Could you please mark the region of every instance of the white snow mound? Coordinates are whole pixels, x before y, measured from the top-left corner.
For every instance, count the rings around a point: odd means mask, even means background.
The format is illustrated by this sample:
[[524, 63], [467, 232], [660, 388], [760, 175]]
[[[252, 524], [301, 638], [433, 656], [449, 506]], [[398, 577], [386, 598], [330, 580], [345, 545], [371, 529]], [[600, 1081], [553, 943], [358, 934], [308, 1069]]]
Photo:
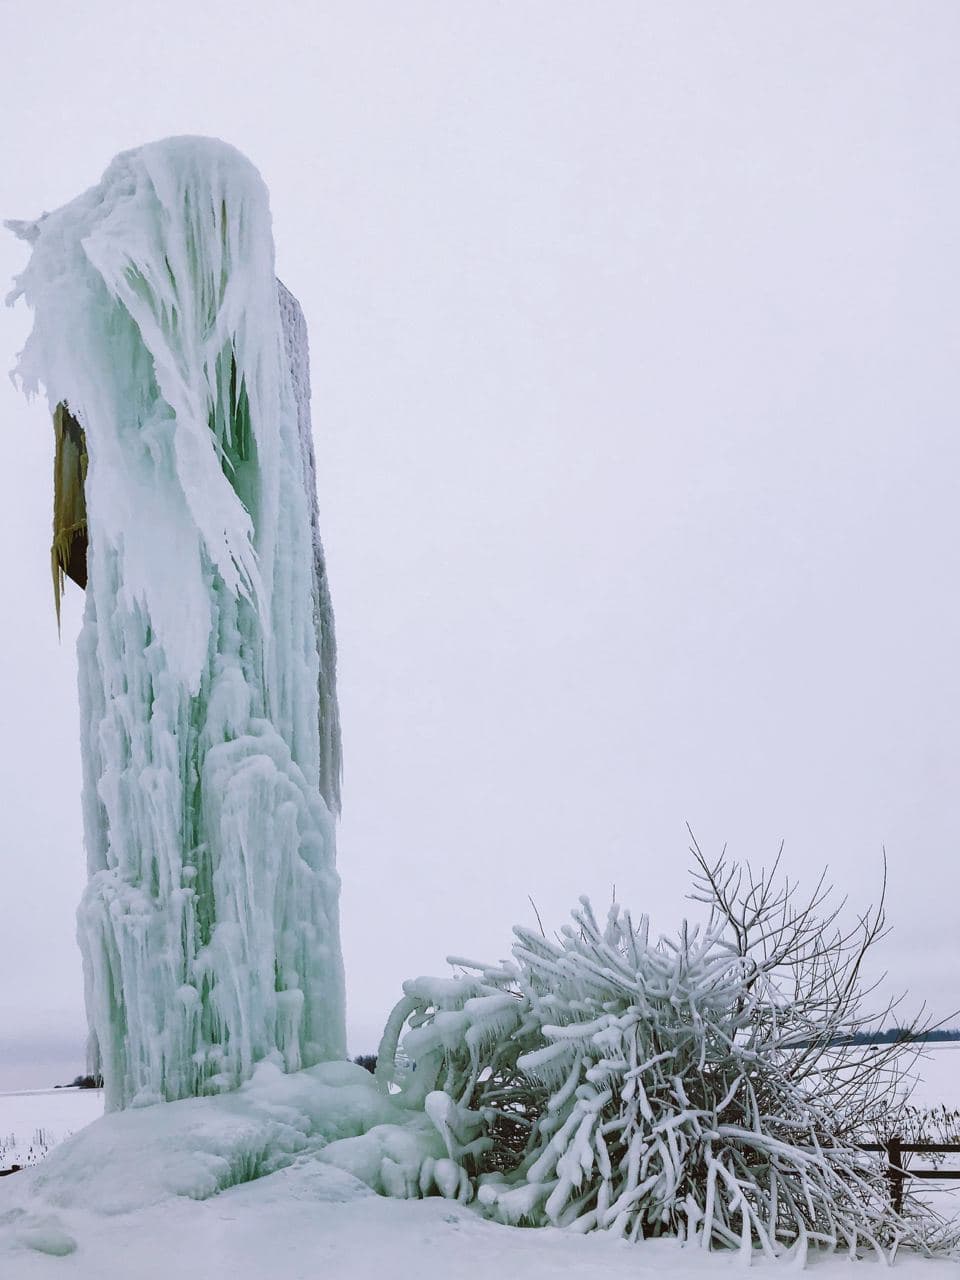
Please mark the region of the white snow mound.
[[205, 1200], [229, 1188], [271, 1175], [303, 1157], [345, 1171], [347, 1180], [332, 1172], [333, 1182], [362, 1195], [366, 1188], [394, 1195], [419, 1195], [424, 1164], [430, 1170], [445, 1154], [442, 1138], [426, 1116], [401, 1109], [365, 1069], [348, 1062], [327, 1063], [295, 1073], [285, 1073], [278, 1061], [259, 1063], [252, 1078], [234, 1093], [157, 1105], [105, 1115], [55, 1149], [43, 1163], [8, 1180], [0, 1190], [0, 1249], [18, 1246], [62, 1255], [75, 1245], [69, 1221], [78, 1215], [98, 1218], [133, 1214], [175, 1199]]

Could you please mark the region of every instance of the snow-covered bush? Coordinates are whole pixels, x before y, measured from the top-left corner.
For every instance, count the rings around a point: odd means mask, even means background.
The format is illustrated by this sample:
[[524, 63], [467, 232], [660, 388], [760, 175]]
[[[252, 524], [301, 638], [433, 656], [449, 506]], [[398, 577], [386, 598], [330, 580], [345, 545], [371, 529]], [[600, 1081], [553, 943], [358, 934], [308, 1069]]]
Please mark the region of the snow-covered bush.
[[601, 924], [584, 898], [557, 940], [517, 927], [512, 961], [492, 967], [454, 958], [459, 977], [409, 981], [388, 1025], [378, 1057], [378, 1075], [388, 1085], [399, 1040], [417, 1068], [400, 1082], [402, 1102], [427, 1111], [480, 1203], [493, 1216], [508, 1223], [557, 1224], [580, 1232], [604, 1228], [629, 1239], [670, 1233], [709, 1249], [714, 1243], [779, 1255], [788, 1246], [802, 1256], [809, 1245], [887, 1248], [905, 1239], [926, 1246], [942, 1238], [932, 1220], [893, 1219], [882, 1163], [856, 1146], [879, 1101], [897, 1094], [903, 1070], [904, 1043], [879, 1049], [842, 1042], [866, 1027], [860, 971], [864, 955], [883, 930], [883, 903], [844, 932], [822, 881], [810, 899], [798, 903], [794, 885], [723, 860], [710, 865], [696, 847], [695, 898], [710, 907], [706, 926], [683, 926], [675, 938], [653, 938], [645, 916], [637, 924], [615, 903]]

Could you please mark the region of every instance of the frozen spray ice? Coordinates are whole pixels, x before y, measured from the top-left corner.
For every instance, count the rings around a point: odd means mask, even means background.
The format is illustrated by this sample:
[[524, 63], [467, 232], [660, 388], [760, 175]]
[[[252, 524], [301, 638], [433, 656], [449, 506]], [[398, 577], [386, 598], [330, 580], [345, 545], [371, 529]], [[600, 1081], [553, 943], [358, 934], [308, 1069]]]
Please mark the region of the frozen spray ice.
[[297, 302], [276, 280], [268, 194], [255, 168], [232, 147], [212, 139], [174, 138], [118, 155], [98, 185], [58, 210], [14, 229], [33, 243], [31, 257], [14, 290], [34, 311], [34, 325], [15, 371], [28, 393], [43, 387], [52, 409], [64, 403], [87, 435], [88, 588], [79, 648], [84, 826], [89, 878], [78, 915], [93, 1065], [103, 1069], [109, 1109], [236, 1087], [266, 1057], [292, 1070], [344, 1054], [344, 999], [334, 838], [340, 771], [333, 621], [317, 521], [305, 323]]

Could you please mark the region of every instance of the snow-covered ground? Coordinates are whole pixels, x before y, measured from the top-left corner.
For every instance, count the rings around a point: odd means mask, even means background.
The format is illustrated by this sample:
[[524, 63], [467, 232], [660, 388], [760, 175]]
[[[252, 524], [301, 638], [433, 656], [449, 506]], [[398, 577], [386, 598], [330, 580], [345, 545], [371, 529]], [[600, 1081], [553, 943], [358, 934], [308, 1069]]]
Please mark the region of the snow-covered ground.
[[[709, 1254], [665, 1241], [630, 1245], [598, 1233], [584, 1237], [549, 1229], [511, 1228], [483, 1220], [472, 1210], [448, 1199], [398, 1200], [379, 1196], [345, 1170], [319, 1156], [327, 1138], [317, 1136], [335, 1100], [328, 1088], [337, 1087], [347, 1132], [366, 1132], [390, 1108], [366, 1093], [364, 1077], [333, 1069], [324, 1101], [313, 1084], [309, 1092], [293, 1077], [278, 1076], [248, 1088], [244, 1112], [234, 1096], [177, 1104], [111, 1117], [62, 1148], [40, 1168], [0, 1180], [0, 1275], [6, 1280], [43, 1280], [55, 1276], [92, 1280], [222, 1280], [369, 1280], [385, 1274], [408, 1274], [426, 1280], [592, 1280], [602, 1274], [610, 1280], [669, 1272], [672, 1280], [723, 1275], [740, 1266], [733, 1254]], [[54, 1090], [0, 1096], [0, 1130], [44, 1128], [57, 1135], [95, 1117], [102, 1104], [98, 1093]], [[960, 1046], [942, 1046], [923, 1063], [923, 1101], [956, 1103]], [[287, 1167], [210, 1195], [213, 1187], [235, 1178], [236, 1163], [277, 1142], [292, 1134], [295, 1156]], [[895, 1271], [906, 1280], [956, 1280], [957, 1264], [900, 1255]], [[823, 1280], [844, 1280], [850, 1264], [844, 1259], [812, 1258], [811, 1267]]]
[[[602, 1235], [578, 1236], [550, 1229], [512, 1228], [488, 1222], [462, 1206], [442, 1200], [400, 1201], [377, 1196], [342, 1171], [307, 1160], [268, 1177], [230, 1190], [202, 1203], [179, 1197], [135, 1214], [101, 1218], [73, 1255], [59, 1258], [24, 1249], [0, 1259], [0, 1274], [13, 1280], [171, 1280], [294, 1280], [371, 1280], [386, 1276], [414, 1277], [418, 1280], [517, 1280], [642, 1280], [668, 1274], [671, 1280], [719, 1279], [743, 1271], [734, 1254], [706, 1254], [665, 1241], [631, 1245]], [[901, 1280], [956, 1280], [956, 1263], [900, 1258], [895, 1269]], [[850, 1264], [844, 1257], [811, 1264], [819, 1280], [847, 1280]], [[867, 1262], [867, 1276], [880, 1270]]]

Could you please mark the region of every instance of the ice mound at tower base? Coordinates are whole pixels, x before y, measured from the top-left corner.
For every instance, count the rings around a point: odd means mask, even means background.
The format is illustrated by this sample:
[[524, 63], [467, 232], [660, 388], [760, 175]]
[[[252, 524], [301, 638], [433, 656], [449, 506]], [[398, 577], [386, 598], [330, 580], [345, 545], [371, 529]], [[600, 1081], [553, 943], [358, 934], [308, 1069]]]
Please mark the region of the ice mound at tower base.
[[331, 1171], [327, 1182], [354, 1195], [383, 1192], [417, 1195], [422, 1169], [443, 1162], [446, 1152], [442, 1137], [426, 1115], [401, 1109], [365, 1069], [348, 1062], [325, 1063], [296, 1073], [284, 1073], [278, 1063], [265, 1060], [239, 1090], [215, 1097], [190, 1099], [105, 1115], [56, 1148], [43, 1162], [0, 1184], [0, 1249], [25, 1248], [48, 1252], [70, 1252], [90, 1229], [89, 1218], [129, 1215], [181, 1198], [202, 1202], [234, 1186], [265, 1178], [295, 1163], [320, 1164]]

